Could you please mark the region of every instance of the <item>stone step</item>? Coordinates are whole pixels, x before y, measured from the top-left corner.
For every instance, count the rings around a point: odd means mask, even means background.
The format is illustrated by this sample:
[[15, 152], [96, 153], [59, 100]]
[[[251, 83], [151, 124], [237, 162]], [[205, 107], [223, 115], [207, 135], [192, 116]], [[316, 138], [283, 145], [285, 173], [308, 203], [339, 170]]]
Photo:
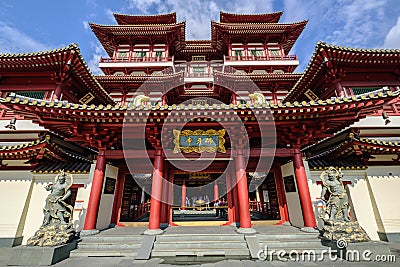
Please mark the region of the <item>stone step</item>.
[[153, 250], [168, 250], [189, 249], [195, 249], [193, 250], [200, 249], [247, 249], [247, 244], [244, 242], [216, 242], [218, 243], [212, 242], [188, 243], [177, 243], [173, 244], [169, 243], [157, 243], [157, 241], [154, 245]]
[[82, 242], [89, 243], [93, 243], [110, 242], [114, 243], [123, 242], [140, 242], [143, 240], [143, 236], [139, 235], [131, 236], [103, 236], [96, 235], [92, 236], [87, 236], [81, 237], [82, 241]]
[[114, 250], [119, 249], [139, 249], [141, 245], [141, 243], [82, 243], [82, 242], [78, 244], [78, 249], [110, 249]]
[[230, 242], [228, 243], [246, 243], [246, 241], [244, 240], [204, 240], [181, 240], [177, 241], [173, 240], [174, 241], [166, 240], [158, 240], [154, 243], [167, 244], [171, 245], [178, 244], [183, 244], [200, 243], [214, 243], [218, 244]]
[[133, 249], [123, 250], [98, 250], [80, 249], [76, 249], [78, 250], [71, 251], [70, 256], [71, 258], [76, 257], [136, 257], [137, 255], [137, 251], [131, 250]]
[[151, 255], [153, 256], [151, 257], [164, 257], [187, 256], [197, 256], [199, 257], [212, 256], [237, 257], [239, 256], [248, 257], [250, 256], [248, 249], [226, 249], [228, 250], [218, 249], [181, 249], [177, 250], [153, 250]]
[[277, 240], [281, 241], [292, 240], [311, 240], [315, 239], [319, 240], [318, 237], [320, 235], [316, 234], [258, 234], [256, 235], [259, 240]]
[[244, 236], [242, 235], [161, 235], [156, 237], [156, 242], [161, 241], [173, 242], [194, 241], [222, 241], [226, 242], [237, 241], [244, 241]]

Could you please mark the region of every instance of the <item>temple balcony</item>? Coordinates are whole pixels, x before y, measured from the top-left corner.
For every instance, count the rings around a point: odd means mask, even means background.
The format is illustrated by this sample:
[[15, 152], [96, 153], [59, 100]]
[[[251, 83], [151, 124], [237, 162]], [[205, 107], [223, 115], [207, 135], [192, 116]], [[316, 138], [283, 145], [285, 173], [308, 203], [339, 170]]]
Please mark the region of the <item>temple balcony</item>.
[[250, 65], [259, 66], [257, 65], [264, 66], [269, 65], [274, 66], [272, 65], [289, 66], [299, 66], [299, 61], [297, 55], [290, 55], [268, 56], [270, 55], [264, 56], [257, 56], [251, 55], [249, 56], [224, 56], [224, 65], [229, 66], [237, 66]]
[[120, 68], [131, 67], [174, 67], [174, 57], [126, 57], [104, 58], [100, 57], [99, 68], [111, 68], [116, 67]]
[[184, 81], [187, 82], [212, 82], [213, 80], [213, 70], [216, 70], [221, 71], [223, 66], [222, 64], [210, 62], [186, 62], [181, 64], [175, 65], [175, 70], [178, 71], [183, 71], [184, 73]]

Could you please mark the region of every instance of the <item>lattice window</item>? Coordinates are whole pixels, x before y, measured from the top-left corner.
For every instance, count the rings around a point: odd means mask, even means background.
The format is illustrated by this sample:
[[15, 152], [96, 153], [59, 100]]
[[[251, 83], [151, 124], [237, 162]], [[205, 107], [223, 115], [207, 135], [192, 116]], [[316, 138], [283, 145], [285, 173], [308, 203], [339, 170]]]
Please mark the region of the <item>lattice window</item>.
[[241, 50], [235, 50], [235, 56], [242, 56], [243, 55], [243, 51]]
[[121, 58], [126, 58], [127, 56], [127, 52], [118, 52], [118, 57]]
[[361, 87], [359, 88], [352, 88], [353, 93], [354, 95], [358, 95], [368, 93], [376, 90], [380, 88], [372, 87]]
[[[45, 93], [47, 92], [41, 91], [19, 91], [15, 92], [14, 93], [20, 96], [28, 97], [31, 98], [40, 99], [44, 99]], [[8, 94], [10, 94], [9, 92]]]
[[254, 56], [262, 56], [263, 55], [263, 51], [261, 50], [251, 50], [251, 54]]
[[205, 72], [205, 68], [203, 67], [193, 67], [193, 72], [196, 73], [204, 73]]
[[270, 56], [275, 57], [280, 57], [281, 55], [280, 50], [278, 49], [269, 49]]
[[136, 57], [145, 57], [146, 55], [146, 51], [137, 51], [136, 53], [135, 51]]

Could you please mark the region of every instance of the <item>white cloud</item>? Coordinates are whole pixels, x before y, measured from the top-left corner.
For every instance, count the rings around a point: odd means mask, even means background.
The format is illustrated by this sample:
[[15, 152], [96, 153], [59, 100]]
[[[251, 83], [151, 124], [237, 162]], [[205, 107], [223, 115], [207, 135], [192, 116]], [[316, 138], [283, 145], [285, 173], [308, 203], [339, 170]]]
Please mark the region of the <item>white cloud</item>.
[[83, 26], [85, 30], [90, 30], [89, 23], [88, 21], [84, 20], [83, 22]]
[[47, 45], [36, 40], [28, 35], [24, 33], [19, 30], [13, 25], [3, 21], [0, 21], [0, 53], [21, 53], [42, 51], [53, 48], [51, 45]]
[[115, 23], [115, 19], [113, 14], [115, 13], [111, 10], [110, 9], [106, 9], [105, 12], [106, 16], [110, 22], [111, 22]]
[[340, 28], [327, 38], [334, 42], [348, 42], [348, 45], [360, 47], [373, 47], [377, 45], [377, 37], [382, 36], [382, 24], [384, 24], [386, 0], [377, 1], [363, 0], [347, 0], [343, 1], [339, 1], [339, 7], [334, 14], [336, 17], [336, 21]]
[[397, 20], [397, 23], [390, 29], [385, 38], [384, 45], [382, 45], [386, 48], [400, 48], [400, 15]]
[[92, 72], [92, 73], [96, 75], [100, 75], [104, 74], [100, 68], [99, 67], [100, 58], [106, 55], [106, 53], [104, 49], [100, 43], [95, 43], [91, 42], [90, 45], [92, 49], [94, 52], [91, 57], [87, 63], [89, 68]]
[[209, 1], [199, 0], [162, 0], [149, 0], [145, 1], [139, 0], [130, 0], [129, 8], [138, 12], [147, 14], [154, 13], [163, 13], [176, 12], [178, 17], [178, 21], [186, 21], [186, 33], [187, 39], [210, 39], [210, 20], [219, 20], [219, 14], [220, 10], [237, 13], [254, 13], [273, 12], [273, 0], [247, 0], [245, 5], [243, 5], [243, 0], [221, 1], [213, 0]]
[[380, 44], [386, 33], [386, 29], [384, 26], [387, 21], [386, 14], [391, 7], [386, 0], [340, 0], [328, 1], [306, 0], [285, 0], [285, 20], [289, 20], [309, 19], [310, 21], [307, 27], [312, 34], [314, 39], [317, 37], [321, 40], [345, 46], [360, 47], [375, 47]]

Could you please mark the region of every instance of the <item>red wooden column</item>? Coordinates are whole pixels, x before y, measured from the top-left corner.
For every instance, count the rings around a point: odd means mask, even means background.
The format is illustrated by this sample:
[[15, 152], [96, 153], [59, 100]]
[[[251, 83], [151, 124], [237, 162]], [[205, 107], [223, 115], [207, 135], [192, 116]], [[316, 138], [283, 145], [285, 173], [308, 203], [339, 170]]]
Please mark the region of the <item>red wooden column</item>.
[[95, 230], [98, 215], [98, 211], [103, 183], [105, 172], [106, 165], [105, 150], [101, 149], [99, 152], [97, 158], [94, 174], [93, 173], [92, 185], [88, 204], [86, 216], [83, 230]]
[[181, 205], [181, 210], [186, 210], [186, 185], [185, 180], [183, 180], [182, 189]]
[[242, 149], [238, 149], [236, 156], [236, 169], [237, 185], [239, 205], [240, 211], [239, 209], [240, 217], [240, 227], [236, 232], [241, 233], [248, 234], [257, 232], [251, 227], [250, 210], [248, 192], [248, 186], [247, 181], [245, 161]]
[[[262, 185], [261, 185], [255, 190], [257, 190], [256, 194], [258, 195], [260, 203], [260, 206], [261, 212], [265, 212], [264, 209], [264, 198], [263, 194]], [[258, 206], [258, 203], [257, 204]]]
[[303, 162], [301, 152], [299, 147], [294, 147], [294, 156], [293, 161], [295, 173], [295, 176], [299, 193], [299, 195], [302, 211], [304, 222], [304, 226], [307, 228], [316, 228], [316, 221], [312, 205], [311, 198], [309, 190], [307, 178]]
[[282, 224], [289, 221], [289, 216], [288, 212], [286, 195], [284, 185], [284, 183], [281, 171], [280, 165], [278, 165], [274, 175], [275, 179], [276, 187], [277, 189], [279, 206], [281, 219], [277, 224]]
[[[162, 181], [162, 196], [161, 200], [160, 217], [161, 223], [168, 223], [168, 190], [169, 192], [168, 183], [169, 185], [168, 180], [163, 178]], [[164, 167], [163, 172], [164, 176], [168, 178], [168, 168], [166, 163], [164, 163]]]
[[121, 166], [119, 166], [119, 171], [117, 179], [115, 188], [115, 192], [113, 204], [111, 220], [110, 223], [113, 224], [117, 224], [118, 222], [119, 214], [122, 200], [122, 196], [124, 187], [124, 179], [125, 173], [121, 172]]
[[152, 186], [150, 208], [149, 225], [148, 229], [143, 234], [150, 235], [156, 235], [164, 232], [160, 229], [160, 213], [162, 186], [163, 172], [163, 158], [161, 149], [157, 149], [154, 159], [153, 173], [152, 180]]
[[231, 173], [228, 169], [226, 172], [226, 182], [227, 194], [228, 212], [228, 222], [222, 225], [230, 225], [235, 222], [235, 216], [234, 212], [235, 212], [233, 200], [232, 191], [232, 183], [233, 185]]
[[234, 208], [234, 222], [235, 224], [239, 222], [240, 220], [239, 216], [240, 214], [239, 202], [238, 198], [237, 181], [235, 170], [233, 168], [230, 170], [230, 174], [232, 178], [232, 188], [231, 193], [232, 191], [232, 197]]
[[217, 202], [219, 198], [219, 194], [218, 185], [216, 181], [214, 184], [214, 203], [216, 200]]
[[62, 84], [59, 83], [57, 84], [51, 99], [52, 101], [60, 99], [62, 91]]
[[341, 82], [341, 80], [335, 80], [334, 82], [334, 86], [337, 94], [339, 97], [344, 96], [342, 97], [346, 96], [345, 90], [343, 88]]
[[169, 183], [170, 181], [169, 187], [169, 196], [168, 200], [169, 206], [169, 212], [168, 216], [169, 220], [169, 225], [172, 226], [179, 226], [173, 222], [173, 212], [174, 194], [174, 175], [170, 172], [168, 173], [169, 177]]

